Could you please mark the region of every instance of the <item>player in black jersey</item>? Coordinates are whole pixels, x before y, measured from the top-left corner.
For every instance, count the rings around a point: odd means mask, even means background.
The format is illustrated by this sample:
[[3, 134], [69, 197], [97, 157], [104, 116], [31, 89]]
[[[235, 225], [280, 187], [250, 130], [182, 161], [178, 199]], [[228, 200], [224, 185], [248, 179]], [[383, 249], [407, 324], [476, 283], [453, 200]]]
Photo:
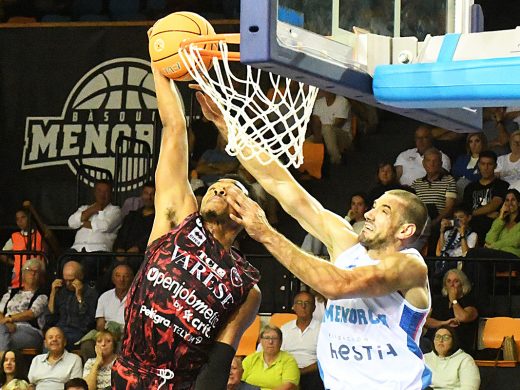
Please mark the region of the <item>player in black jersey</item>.
[[[144, 261], [130, 289], [125, 312], [125, 331], [121, 354], [113, 367], [112, 378], [112, 389], [225, 389], [230, 365], [241, 336], [254, 319], [260, 303], [260, 293], [256, 285], [259, 278], [258, 272], [231, 246], [242, 227], [228, 217], [232, 211], [225, 199], [227, 190], [231, 187], [239, 188], [247, 194], [247, 190], [240, 182], [233, 179], [222, 179], [212, 185], [202, 200], [199, 215], [195, 197], [189, 183], [188, 164], [188, 144], [185, 117], [177, 87], [171, 88], [169, 80], [153, 69], [159, 111], [163, 127], [160, 154], [156, 173], [155, 218]], [[195, 381], [203, 366], [208, 367], [206, 377], [203, 370], [195, 386]]]

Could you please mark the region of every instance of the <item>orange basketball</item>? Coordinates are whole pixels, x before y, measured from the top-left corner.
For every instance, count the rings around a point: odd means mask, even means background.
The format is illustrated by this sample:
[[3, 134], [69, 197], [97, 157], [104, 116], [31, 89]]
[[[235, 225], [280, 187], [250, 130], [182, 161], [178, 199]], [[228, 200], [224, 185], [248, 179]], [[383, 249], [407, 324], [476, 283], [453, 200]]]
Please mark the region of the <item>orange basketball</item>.
[[[215, 33], [213, 28], [209, 22], [203, 17], [195, 13], [189, 12], [175, 12], [159, 20], [154, 24], [151, 35], [149, 39], [149, 51], [152, 63], [164, 76], [179, 81], [187, 81], [193, 80], [178, 53], [180, 44], [184, 39], [193, 38], [202, 35], [211, 35]], [[204, 49], [212, 49], [217, 45], [210, 43], [201, 43], [197, 45]], [[207, 68], [211, 67], [211, 57], [204, 57], [204, 63]]]

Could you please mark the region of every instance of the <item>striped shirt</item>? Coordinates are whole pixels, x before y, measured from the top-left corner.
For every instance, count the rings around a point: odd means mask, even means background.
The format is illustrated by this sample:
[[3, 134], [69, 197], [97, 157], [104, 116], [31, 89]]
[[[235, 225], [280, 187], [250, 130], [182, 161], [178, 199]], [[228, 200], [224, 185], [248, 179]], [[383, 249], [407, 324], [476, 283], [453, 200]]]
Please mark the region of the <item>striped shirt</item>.
[[445, 207], [447, 198], [457, 199], [457, 189], [455, 180], [450, 174], [445, 174], [440, 176], [437, 180], [429, 181], [426, 176], [422, 178], [417, 179], [412, 183], [412, 187], [415, 191], [418, 197], [426, 204], [434, 204], [439, 214]]

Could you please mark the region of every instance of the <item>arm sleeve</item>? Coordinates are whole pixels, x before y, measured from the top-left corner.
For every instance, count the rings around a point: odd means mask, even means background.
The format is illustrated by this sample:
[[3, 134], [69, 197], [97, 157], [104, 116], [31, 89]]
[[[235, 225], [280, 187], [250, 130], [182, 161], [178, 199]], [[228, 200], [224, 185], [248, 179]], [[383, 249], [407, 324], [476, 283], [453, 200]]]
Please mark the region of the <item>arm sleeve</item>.
[[82, 362], [80, 357], [74, 354], [73, 353], [74, 361], [73, 366], [71, 372], [71, 378], [82, 378], [83, 371], [82, 366]]
[[496, 218], [493, 222], [491, 227], [489, 231], [487, 233], [485, 239], [486, 242], [488, 242], [494, 246], [494, 244], [498, 241], [500, 234], [501, 233], [505, 226], [505, 222], [501, 219], [500, 218]]
[[91, 358], [87, 360], [83, 369], [83, 373], [82, 377], [84, 378], [89, 375], [95, 359]]
[[474, 232], [473, 232], [467, 237], [467, 241], [468, 248], [475, 248], [478, 238], [478, 234]]
[[286, 383], [289, 382], [298, 385], [300, 380], [300, 371], [298, 367], [297, 363], [293, 356], [289, 352], [285, 352], [287, 355], [284, 362], [284, 367], [282, 373], [282, 383]]
[[9, 298], [10, 294], [11, 293], [7, 292], [2, 296], [2, 299], [0, 301], [0, 312], [2, 312], [4, 311]]
[[42, 294], [35, 299], [30, 308], [30, 309], [34, 314], [35, 318], [41, 316], [39, 315], [43, 314], [48, 303], [48, 298], [46, 295]]
[[403, 166], [405, 162], [405, 152], [403, 152], [398, 155], [394, 164], [394, 166]]
[[88, 206], [81, 206], [78, 210], [69, 217], [68, 222], [69, 227], [74, 229], [78, 229], [82, 226], [81, 217], [82, 212], [87, 209]]
[[459, 369], [460, 389], [463, 390], [478, 390], [480, 387], [480, 375], [479, 370], [472, 357], [468, 355], [462, 362]]
[[457, 188], [455, 180], [453, 177], [450, 177], [447, 188], [446, 193], [446, 198], [457, 198]]
[[108, 232], [113, 232], [120, 225], [122, 216], [120, 208], [117, 206], [109, 206], [101, 211], [92, 218], [91, 222], [93, 231]]

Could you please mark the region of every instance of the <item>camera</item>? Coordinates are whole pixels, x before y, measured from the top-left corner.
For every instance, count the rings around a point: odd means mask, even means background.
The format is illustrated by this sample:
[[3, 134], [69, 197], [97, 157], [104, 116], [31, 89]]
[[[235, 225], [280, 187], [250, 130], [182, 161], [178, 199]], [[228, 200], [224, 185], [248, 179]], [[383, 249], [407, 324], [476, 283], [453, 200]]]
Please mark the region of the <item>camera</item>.
[[451, 227], [458, 228], [460, 225], [460, 223], [458, 219], [454, 219], [450, 220], [450, 225]]

